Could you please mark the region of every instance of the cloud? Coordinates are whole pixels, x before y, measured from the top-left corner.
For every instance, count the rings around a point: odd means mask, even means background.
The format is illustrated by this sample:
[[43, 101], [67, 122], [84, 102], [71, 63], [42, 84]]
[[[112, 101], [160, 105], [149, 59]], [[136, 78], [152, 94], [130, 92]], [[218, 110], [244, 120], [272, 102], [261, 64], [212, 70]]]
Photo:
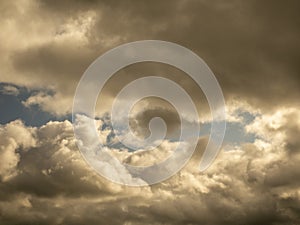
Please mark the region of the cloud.
[[54, 115], [58, 117], [66, 115], [71, 113], [71, 105], [70, 107], [69, 103], [71, 100], [64, 96], [58, 93], [54, 94], [55, 95], [48, 93], [42, 91], [35, 93], [28, 97], [26, 100], [22, 101], [22, 103], [25, 107], [29, 108], [33, 106], [38, 106], [42, 111], [47, 112]]
[[256, 117], [252, 124], [247, 125], [245, 128], [247, 132], [254, 133], [258, 136], [265, 140], [271, 141], [278, 146], [280, 145], [288, 150], [290, 154], [297, 153], [300, 148], [300, 144], [298, 136], [300, 124], [299, 112], [298, 112], [297, 108], [284, 108], [279, 110], [273, 114], [264, 114]]
[[[299, 113], [296, 109], [291, 108], [263, 118], [257, 117], [247, 129], [250, 133], [255, 129], [261, 129], [260, 135], [254, 143], [246, 143], [238, 146], [234, 149], [223, 151], [209, 169], [203, 173], [198, 172], [199, 161], [207, 140], [203, 139], [199, 141], [197, 151], [192, 160], [186, 167], [177, 174], [162, 183], [142, 188], [132, 188], [111, 183], [95, 173], [85, 162], [76, 147], [70, 122], [50, 122], [39, 128], [26, 127], [19, 120], [1, 127], [0, 131], [1, 139], [1, 162], [0, 208], [2, 215], [0, 221], [7, 224], [13, 224], [20, 223], [19, 218], [25, 223], [64, 224], [84, 224], [88, 221], [99, 224], [152, 224], [233, 224], [238, 221], [244, 224], [294, 224], [300, 221], [298, 214], [300, 201], [299, 194], [299, 168], [300, 162], [299, 151], [300, 147], [294, 136], [293, 130], [300, 130], [300, 124], [290, 122], [290, 116], [298, 122]], [[165, 153], [171, 152], [174, 146], [166, 142], [155, 155], [145, 151], [131, 152], [111, 149], [112, 154], [118, 154], [121, 161], [136, 164], [153, 163], [161, 157], [166, 157]], [[102, 120], [98, 122], [99, 127], [105, 127]], [[274, 124], [272, 118], [276, 118], [275, 122], [281, 125]]]
[[[75, 89], [80, 77], [93, 60], [106, 51], [120, 44], [143, 39], [158, 39], [175, 42], [189, 48], [203, 58], [214, 72], [223, 90], [228, 106], [229, 120], [245, 126], [245, 131], [255, 136], [253, 143], [243, 143], [232, 146], [227, 145], [212, 166], [202, 174], [198, 170], [199, 160], [207, 141], [204, 137], [199, 142], [196, 154], [190, 163], [177, 174], [162, 183], [142, 188], [132, 188], [115, 184], [96, 174], [83, 159], [75, 144], [72, 125], [69, 121], [52, 121], [40, 127], [27, 127], [19, 120], [0, 126], [0, 224], [245, 224], [299, 224], [300, 199], [299, 186], [300, 144], [298, 135], [300, 130], [299, 117], [299, 46], [298, 1], [291, 0], [286, 3], [279, 1], [266, 2], [251, 0], [246, 2], [234, 1], [162, 1], [155, 4], [145, 1], [58, 1], [42, 1], [32, 0], [15, 2], [1, 1], [0, 6], [1, 29], [0, 38], [0, 60], [1, 72], [0, 81], [13, 84], [4, 88], [2, 93], [17, 95], [15, 84], [33, 90], [40, 89], [22, 101], [26, 107], [36, 106], [59, 117], [70, 113]], [[208, 105], [202, 92], [183, 72], [166, 65], [151, 63], [130, 66], [119, 71], [107, 82], [95, 113], [101, 118], [98, 122], [100, 138], [106, 143], [106, 150], [110, 151], [122, 161], [138, 165], [156, 162], [168, 156], [175, 144], [167, 141], [152, 153], [143, 149], [136, 152], [125, 151], [121, 145], [109, 145], [112, 140], [111, 129], [102, 116], [108, 111], [115, 96], [126, 84], [143, 75], [157, 75], [172, 79], [181, 85], [197, 104], [201, 120], [210, 121]], [[150, 99], [140, 106], [132, 122], [141, 135], [147, 135], [147, 125], [150, 118], [157, 115], [165, 117], [171, 129], [176, 131], [178, 122], [176, 113], [165, 103]], [[240, 112], [256, 117], [247, 121], [247, 116], [241, 116]]]
[[16, 96], [20, 93], [18, 89], [14, 86], [10, 85], [5, 85], [4, 87], [3, 85], [0, 91], [0, 93], [7, 95], [12, 95]]
[[21, 149], [24, 151], [29, 148], [35, 146], [36, 142], [34, 137], [34, 133], [35, 129], [33, 128], [26, 128], [22, 122], [18, 120], [16, 120], [4, 126], [0, 124], [0, 134], [1, 144], [0, 149], [1, 147], [0, 154], [0, 180], [6, 181], [17, 175], [18, 171], [17, 169], [17, 165], [20, 159], [20, 155], [18, 151]]
[[[3, 31], [1, 48], [4, 56], [0, 61], [4, 72], [0, 80], [30, 87], [53, 87], [58, 96], [63, 96], [57, 102], [64, 101], [61, 105], [68, 105], [61, 108], [43, 108], [59, 115], [70, 112], [73, 97], [76, 86], [82, 74], [95, 58], [115, 46], [132, 41], [147, 39], [159, 39], [174, 42], [186, 46], [201, 56], [208, 64], [214, 72], [224, 92], [226, 99], [238, 98], [248, 102], [254, 107], [260, 108], [266, 111], [275, 110], [279, 107], [298, 105], [299, 93], [299, 69], [297, 60], [299, 51], [299, 32], [297, 28], [297, 15], [298, 2], [292, 0], [287, 4], [283, 4], [278, 1], [268, 4], [253, 0], [246, 3], [235, 1], [229, 3], [204, 1], [165, 1], [158, 4], [151, 4], [145, 1], [134, 3], [130, 1], [125, 1], [121, 3], [114, 3], [106, 1], [76, 1], [76, 3], [67, 3], [32, 0], [18, 4], [10, 3], [2, 3], [5, 12], [1, 16], [4, 22]], [[109, 96], [114, 93], [119, 84], [124, 85], [132, 76], [125, 68], [122, 75], [107, 89], [104, 95]], [[172, 77], [181, 84], [188, 84], [186, 89], [191, 92], [193, 97], [198, 99], [197, 87], [191, 86], [191, 80], [182, 75]], [[161, 65], [156, 68], [162, 75], [170, 70]], [[136, 68], [132, 70], [140, 74], [140, 70]], [[39, 21], [33, 24], [27, 21]], [[114, 18], [121, 18], [118, 22]], [[104, 100], [109, 102], [109, 97]], [[141, 74], [145, 73], [144, 69]]]

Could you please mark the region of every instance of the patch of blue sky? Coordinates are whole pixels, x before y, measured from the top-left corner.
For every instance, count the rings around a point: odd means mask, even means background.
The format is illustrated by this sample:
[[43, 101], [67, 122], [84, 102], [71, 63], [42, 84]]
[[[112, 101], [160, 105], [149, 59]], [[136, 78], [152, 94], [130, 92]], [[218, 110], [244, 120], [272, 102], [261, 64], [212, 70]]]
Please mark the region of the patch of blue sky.
[[[71, 121], [71, 115], [67, 115], [62, 117], [58, 117], [51, 114], [40, 109], [39, 105], [33, 105], [29, 107], [26, 107], [21, 103], [31, 96], [41, 91], [40, 89], [36, 89], [30, 90], [24, 87], [17, 86], [12, 84], [4, 83], [0, 83], [0, 124], [4, 124], [8, 123], [17, 119], [21, 119], [27, 126], [39, 126], [43, 125], [52, 120], [62, 121], [67, 119]], [[13, 94], [5, 91], [7, 86], [9, 86], [17, 88], [18, 92], [17, 94]], [[42, 90], [45, 94], [53, 95], [54, 93], [50, 90]]]
[[[43, 125], [52, 120], [61, 121], [67, 120], [71, 121], [72, 119], [71, 115], [67, 115], [60, 117], [51, 114], [40, 109], [39, 105], [33, 105], [29, 107], [26, 107], [21, 103], [31, 96], [42, 91], [46, 94], [51, 95], [55, 94], [51, 90], [29, 89], [11, 84], [4, 83], [0, 83], [0, 124], [5, 124], [17, 119], [21, 119], [27, 126], [39, 126]], [[248, 142], [252, 143], [256, 138], [255, 134], [251, 133], [247, 133], [244, 128], [254, 120], [256, 115], [254, 115], [248, 112], [241, 110], [237, 112], [238, 116], [242, 118], [242, 121], [232, 122], [227, 122], [226, 131], [224, 140], [224, 144], [237, 145]], [[206, 136], [210, 134], [211, 123], [207, 122], [200, 125], [200, 136]], [[110, 147], [119, 148], [125, 147], [120, 143], [114, 143], [110, 142], [115, 138], [113, 133], [108, 136], [108, 142]], [[101, 118], [104, 122], [102, 129], [111, 129], [110, 119], [108, 115], [104, 116], [106, 117]], [[6, 92], [4, 90], [8, 85], [12, 87], [17, 88], [18, 91], [14, 93]]]

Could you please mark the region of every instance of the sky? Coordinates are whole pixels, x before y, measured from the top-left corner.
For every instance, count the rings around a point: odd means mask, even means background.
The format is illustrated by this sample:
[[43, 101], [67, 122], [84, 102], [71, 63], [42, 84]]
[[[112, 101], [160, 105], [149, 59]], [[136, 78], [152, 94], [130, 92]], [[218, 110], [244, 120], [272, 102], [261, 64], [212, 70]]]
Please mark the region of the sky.
[[[285, 225], [300, 224], [300, 66], [299, 61], [300, 55], [300, 2], [295, 0], [280, 1], [236, 0], [229, 1], [213, 0], [120, 1], [74, 0], [19, 0], [0, 2], [0, 184], [0, 224], [6, 225], [37, 224], [61, 225], [102, 224], [130, 225], [141, 224], [197, 224], [214, 225], [231, 224], [256, 225], [260, 224]], [[149, 135], [148, 123], [154, 116], [163, 118], [168, 128], [166, 139], [153, 151], [127, 149], [115, 138], [109, 115], [113, 101], [124, 86], [139, 78], [154, 75], [169, 79], [181, 86], [192, 99], [198, 111], [201, 131], [197, 141], [197, 147], [190, 161], [177, 173], [160, 183], [138, 187], [132, 187], [114, 183], [99, 175], [84, 159], [76, 143], [72, 121], [72, 109], [75, 92], [80, 79], [88, 67], [95, 59], [109, 50], [122, 44], [141, 40], [160, 40], [172, 42], [190, 49], [202, 58], [211, 69], [219, 83], [225, 98], [227, 127], [221, 151], [208, 169], [200, 173], [198, 166], [208, 141], [212, 120], [208, 103], [203, 92], [189, 76], [180, 70], [165, 64], [150, 62], [137, 63], [119, 70], [108, 81], [99, 96], [95, 110], [98, 138], [103, 141], [105, 149], [121, 162], [137, 166], [154, 164], [165, 159], [174, 151], [180, 123], [178, 112], [167, 102], [153, 97], [145, 99], [136, 104], [130, 119], [130, 126], [141, 138]], [[136, 87], [135, 93], [143, 92], [142, 88]]]

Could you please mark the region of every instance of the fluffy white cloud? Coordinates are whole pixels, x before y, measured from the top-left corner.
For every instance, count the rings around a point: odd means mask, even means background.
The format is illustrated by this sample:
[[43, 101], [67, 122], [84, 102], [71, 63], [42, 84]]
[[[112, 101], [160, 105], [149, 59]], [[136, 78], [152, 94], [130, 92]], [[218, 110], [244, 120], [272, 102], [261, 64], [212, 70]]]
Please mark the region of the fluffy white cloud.
[[41, 92], [39, 92], [32, 95], [22, 102], [22, 104], [26, 107], [30, 107], [35, 105], [40, 107], [40, 109], [46, 112], [48, 112], [55, 115], [56, 116], [62, 116], [71, 113], [71, 107], [70, 103], [73, 99], [60, 95], [62, 94], [57, 93], [53, 95]]
[[35, 134], [35, 128], [29, 128], [25, 127], [21, 121], [17, 120], [3, 126], [2, 124], [0, 127], [0, 138], [1, 142], [0, 149], [0, 179], [4, 181], [8, 180], [17, 174], [18, 170], [17, 169], [17, 165], [20, 159], [19, 151], [25, 151], [30, 148], [36, 146], [36, 140], [34, 136]]
[[[50, 122], [39, 128], [25, 127], [19, 120], [1, 127], [1, 177], [7, 179], [2, 179], [0, 187], [0, 209], [3, 215], [0, 219], [8, 224], [15, 224], [20, 222], [19, 217], [25, 223], [64, 224], [86, 224], [87, 222], [101, 224], [219, 224], [234, 224], [238, 221], [243, 224], [297, 224], [300, 220], [298, 213], [300, 206], [299, 184], [300, 146], [293, 131], [300, 129], [299, 119], [299, 112], [295, 109], [279, 111], [273, 115], [257, 117], [247, 129], [249, 132], [260, 129], [262, 135], [253, 143], [246, 143], [236, 147], [232, 150], [223, 151], [209, 169], [201, 174], [198, 170], [199, 161], [207, 140], [200, 140], [197, 151], [188, 165], [177, 174], [162, 183], [143, 188], [139, 187], [132, 188], [111, 183], [95, 173], [85, 162], [76, 147], [71, 123], [67, 121], [61, 122]], [[152, 155], [148, 151], [130, 152], [123, 152], [117, 149], [108, 149], [122, 160], [139, 164], [154, 162], [166, 156], [172, 149], [172, 144], [166, 142]], [[104, 120], [96, 122], [99, 127], [103, 126]], [[101, 137], [106, 140], [109, 135], [100, 133]]]

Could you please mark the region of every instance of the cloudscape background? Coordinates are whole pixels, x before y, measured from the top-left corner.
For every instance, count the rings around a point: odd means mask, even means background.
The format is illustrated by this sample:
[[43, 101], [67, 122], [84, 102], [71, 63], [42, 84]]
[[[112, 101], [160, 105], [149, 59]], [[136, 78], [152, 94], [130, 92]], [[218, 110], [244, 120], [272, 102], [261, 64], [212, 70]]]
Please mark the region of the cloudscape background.
[[[291, 0], [283, 1], [234, 0], [230, 1], [212, 0], [135, 1], [57, 0], [20, 0], [0, 2], [0, 150], [0, 224], [7, 225], [51, 224], [55, 225], [88, 224], [205, 224], [209, 225], [232, 224], [250, 225], [254, 224], [295, 225], [300, 223], [300, 48], [300, 2]], [[196, 151], [191, 161], [178, 173], [163, 183], [137, 188], [115, 184], [96, 174], [83, 159], [75, 143], [72, 125], [70, 121], [74, 93], [80, 78], [87, 67], [99, 56], [110, 49], [124, 43], [146, 39], [156, 39], [174, 42], [193, 50], [210, 66], [222, 88], [227, 106], [227, 130], [222, 150], [210, 168], [201, 174], [198, 170], [198, 162], [206, 145], [211, 121], [208, 105], [202, 92], [184, 73], [172, 67], [155, 63], [142, 63], [122, 69], [112, 77], [101, 94], [96, 109], [99, 137], [106, 143], [109, 150], [122, 161], [136, 165], [152, 164], [172, 153], [175, 143], [167, 140], [152, 153], [142, 151], [130, 152], [114, 141], [108, 115], [113, 100], [122, 87], [136, 78], [147, 75], [159, 75], [173, 80], [184, 87], [197, 105], [201, 122], [201, 134]], [[138, 134], [146, 137], [148, 121], [155, 116], [160, 116], [166, 120], [170, 137], [178, 131], [178, 116], [172, 107], [160, 99], [150, 98], [138, 103], [131, 124]]]

